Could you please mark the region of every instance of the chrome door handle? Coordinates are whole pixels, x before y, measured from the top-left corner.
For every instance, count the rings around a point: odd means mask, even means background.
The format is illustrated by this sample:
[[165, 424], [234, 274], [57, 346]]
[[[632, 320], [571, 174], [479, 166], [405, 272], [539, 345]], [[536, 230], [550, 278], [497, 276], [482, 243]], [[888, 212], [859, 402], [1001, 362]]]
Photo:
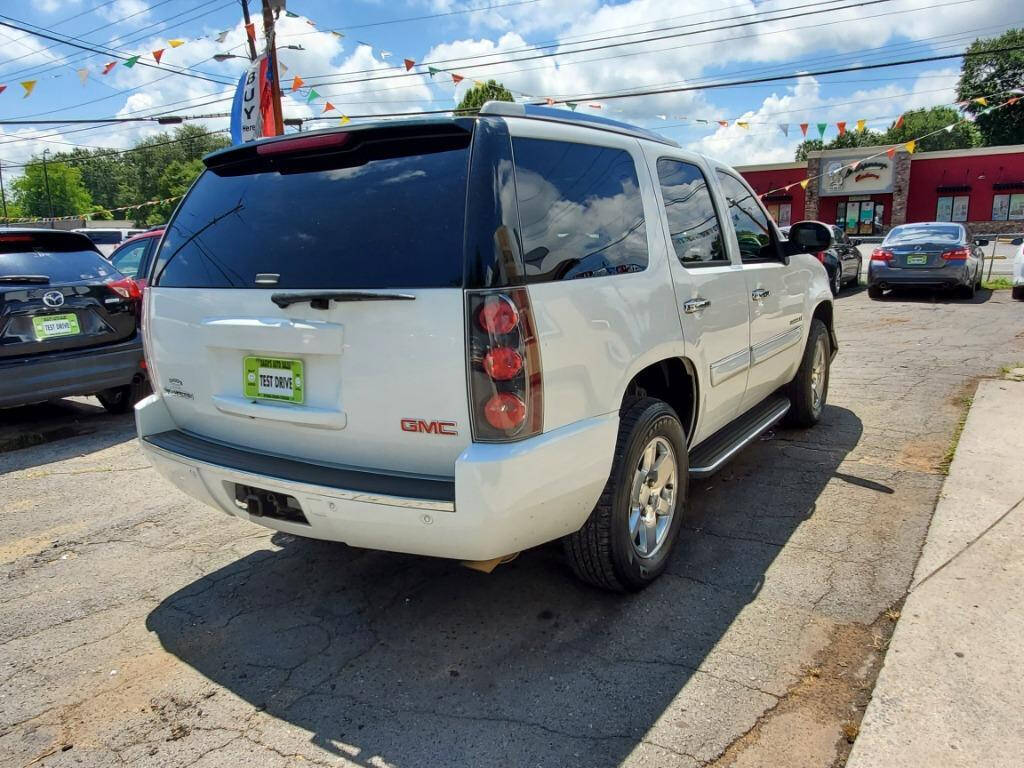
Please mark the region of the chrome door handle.
[[684, 302], [683, 307], [684, 312], [688, 314], [696, 313], [702, 311], [710, 305], [711, 301], [703, 298], [696, 298]]
[[751, 294], [753, 300], [758, 301], [762, 301], [770, 295], [770, 290], [762, 288], [758, 288], [753, 290]]

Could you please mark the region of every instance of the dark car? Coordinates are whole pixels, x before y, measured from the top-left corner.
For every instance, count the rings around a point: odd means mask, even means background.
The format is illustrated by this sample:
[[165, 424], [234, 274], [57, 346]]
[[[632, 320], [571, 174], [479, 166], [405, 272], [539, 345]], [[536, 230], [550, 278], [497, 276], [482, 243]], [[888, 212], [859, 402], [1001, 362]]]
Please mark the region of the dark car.
[[139, 326], [141, 295], [140, 287], [113, 267], [86, 236], [77, 233], [40, 229], [0, 229], [0, 407], [12, 407], [73, 395], [95, 395], [109, 412], [126, 413], [148, 390]]
[[984, 266], [984, 257], [980, 246], [987, 245], [987, 240], [972, 240], [964, 226], [958, 223], [942, 222], [903, 224], [893, 228], [872, 254], [868, 274], [868, 293], [871, 299], [880, 299], [886, 289], [903, 286], [914, 286], [938, 289], [955, 289], [962, 298], [971, 298], [981, 285]]
[[134, 279], [141, 288], [145, 287], [148, 274], [158, 244], [164, 232], [163, 228], [154, 228], [131, 238], [118, 247], [110, 256], [110, 261], [117, 270], [127, 277]]
[[[857, 247], [859, 241], [851, 240], [841, 228], [836, 226], [829, 226], [832, 236], [832, 242], [829, 248], [814, 254], [824, 266], [828, 275], [830, 287], [833, 296], [838, 295], [844, 285], [857, 282], [862, 266], [862, 258]], [[789, 226], [779, 228], [784, 236], [788, 236]]]

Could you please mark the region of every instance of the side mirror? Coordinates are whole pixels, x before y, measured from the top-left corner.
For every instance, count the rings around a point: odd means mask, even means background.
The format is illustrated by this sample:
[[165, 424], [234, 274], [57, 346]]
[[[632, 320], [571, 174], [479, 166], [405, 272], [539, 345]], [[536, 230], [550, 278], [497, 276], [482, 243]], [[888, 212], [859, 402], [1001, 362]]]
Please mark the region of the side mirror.
[[980, 238], [976, 238], [974, 243], [978, 246], [984, 246], [988, 245], [990, 241], [988, 239]]
[[792, 225], [790, 229], [788, 239], [781, 244], [787, 256], [802, 253], [815, 253], [828, 249], [832, 243], [832, 235], [829, 227], [819, 221], [801, 221]]

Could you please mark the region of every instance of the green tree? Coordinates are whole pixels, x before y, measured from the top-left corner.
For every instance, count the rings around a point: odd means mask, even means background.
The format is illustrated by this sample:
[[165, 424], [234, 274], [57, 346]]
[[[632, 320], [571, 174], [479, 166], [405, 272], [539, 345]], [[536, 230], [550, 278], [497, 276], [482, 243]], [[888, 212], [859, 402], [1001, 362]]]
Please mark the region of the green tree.
[[513, 102], [514, 98], [511, 92], [501, 84], [492, 79], [486, 82], [475, 85], [466, 92], [457, 109], [457, 114], [464, 114], [475, 113], [486, 102], [491, 100]]
[[[193, 159], [188, 161], [176, 160], [172, 161], [163, 171], [158, 178], [156, 188], [156, 198], [163, 199], [184, 195], [193, 182], [204, 169], [204, 165], [200, 159]], [[173, 201], [149, 207], [140, 211], [140, 222], [146, 225], [152, 225], [166, 223], [179, 201]]]
[[[935, 107], [928, 109], [913, 110], [904, 114], [902, 123], [897, 127], [895, 121], [883, 135], [881, 144], [898, 144], [917, 139], [916, 151], [935, 151], [976, 147], [981, 145], [982, 139], [978, 129], [973, 123], [960, 123], [961, 117], [958, 111], [950, 107]], [[951, 132], [942, 129], [955, 124]]]
[[826, 143], [819, 139], [806, 139], [798, 145], [795, 160], [800, 161], [805, 161], [809, 152], [836, 149], [840, 149], [867, 146], [875, 146], [882, 143], [882, 134], [869, 130], [861, 132], [854, 130], [848, 130]]
[[134, 199], [126, 201], [132, 203], [162, 198], [159, 188], [164, 171], [174, 162], [186, 163], [201, 159], [205, 154], [228, 145], [230, 141], [221, 135], [209, 133], [206, 129], [192, 125], [181, 125], [171, 133], [160, 133], [135, 144], [134, 151], [121, 155], [130, 166], [135, 188]]
[[54, 161], [64, 161], [80, 170], [83, 183], [90, 195], [95, 206], [101, 209], [109, 209], [134, 201], [136, 188], [134, 170], [121, 154], [111, 154], [111, 150], [103, 149], [92, 150], [79, 148], [66, 152], [54, 154]]
[[[1024, 81], [1024, 29], [1009, 29], [998, 37], [974, 41], [967, 50], [968, 55], [964, 57], [957, 89], [957, 99], [968, 102], [965, 109], [976, 116], [976, 124], [984, 143], [989, 146], [1020, 143], [1024, 137], [1024, 98], [1014, 104], [987, 112], [990, 107], [970, 100], [982, 97], [992, 97], [992, 101], [1006, 99], [995, 94], [1006, 94], [1009, 90], [1021, 88]], [[993, 50], [1014, 47], [1018, 49], [997, 53], [987, 53]]]
[[24, 174], [12, 183], [15, 201], [25, 217], [37, 216], [46, 217], [51, 215], [50, 202], [52, 199], [52, 216], [62, 216], [87, 213], [92, 207], [92, 200], [82, 181], [82, 175], [78, 168], [64, 163], [48, 162], [45, 175], [42, 162], [34, 158], [24, 170]]

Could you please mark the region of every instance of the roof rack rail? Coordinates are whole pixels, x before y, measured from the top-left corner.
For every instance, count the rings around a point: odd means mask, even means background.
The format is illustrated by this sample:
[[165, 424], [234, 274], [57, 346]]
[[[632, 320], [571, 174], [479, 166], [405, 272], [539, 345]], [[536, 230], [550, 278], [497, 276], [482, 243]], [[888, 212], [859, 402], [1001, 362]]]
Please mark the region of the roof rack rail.
[[579, 125], [649, 140], [675, 147], [679, 147], [678, 143], [652, 131], [619, 121], [594, 115], [584, 114], [532, 104], [523, 104], [500, 101], [488, 101], [479, 110], [479, 115], [496, 115], [510, 117], [518, 117]]

